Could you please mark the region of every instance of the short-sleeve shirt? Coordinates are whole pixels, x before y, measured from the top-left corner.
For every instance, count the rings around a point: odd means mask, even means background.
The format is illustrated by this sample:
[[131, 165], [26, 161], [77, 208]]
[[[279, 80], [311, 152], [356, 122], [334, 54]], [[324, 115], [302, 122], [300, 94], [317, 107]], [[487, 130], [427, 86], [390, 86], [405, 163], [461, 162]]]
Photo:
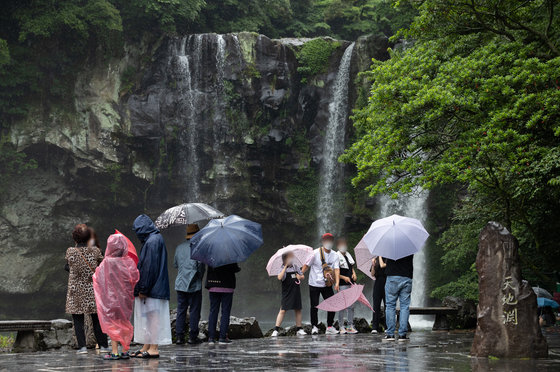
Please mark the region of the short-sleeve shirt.
[[[309, 285], [315, 287], [326, 287], [325, 282], [322, 265], [320, 250], [321, 248], [317, 248], [311, 256], [307, 260], [306, 264], [309, 268], [310, 272], [309, 277]], [[324, 256], [325, 262], [333, 269], [339, 269], [339, 262], [340, 262], [338, 254], [332, 250], [328, 253], [324, 250]]]

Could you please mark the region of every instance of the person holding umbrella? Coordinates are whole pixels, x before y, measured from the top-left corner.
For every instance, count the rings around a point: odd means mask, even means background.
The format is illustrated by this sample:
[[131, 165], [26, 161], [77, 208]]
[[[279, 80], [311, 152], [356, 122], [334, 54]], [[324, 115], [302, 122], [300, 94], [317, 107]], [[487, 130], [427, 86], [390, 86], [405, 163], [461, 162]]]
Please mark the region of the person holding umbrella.
[[[339, 238], [337, 241], [337, 253], [339, 256], [340, 279], [344, 282], [340, 286], [340, 290], [349, 289], [352, 285], [356, 283], [357, 277], [354, 267], [355, 266], [355, 262], [352, 256], [348, 251], [347, 242], [345, 238]], [[339, 332], [342, 334], [354, 334], [358, 333], [354, 326], [354, 306], [352, 303], [349, 307], [338, 312], [339, 328]], [[344, 313], [347, 312], [347, 326], [344, 328]]]
[[177, 293], [177, 299], [176, 344], [180, 345], [185, 343], [185, 330], [187, 309], [189, 309], [189, 337], [187, 342], [190, 344], [196, 344], [200, 343], [198, 338], [202, 299], [202, 281], [205, 271], [205, 265], [198, 261], [191, 259], [191, 239], [199, 229], [198, 224], [188, 224], [186, 230], [186, 241], [182, 243], [176, 248], [176, 252], [174, 258], [174, 265], [178, 270], [178, 274], [175, 283], [175, 289]]
[[[334, 295], [333, 289], [338, 292], [339, 288], [340, 275], [339, 264], [339, 256], [332, 250], [334, 243], [334, 236], [329, 233], [325, 233], [322, 237], [321, 241], [322, 243], [321, 247], [316, 249], [309, 257], [301, 272], [304, 273], [310, 269], [309, 282], [310, 312], [312, 327], [312, 334], [318, 334], [318, 311], [317, 306], [321, 295], [324, 300]], [[339, 332], [333, 326], [334, 322], [335, 312], [328, 312], [327, 319], [328, 326], [326, 332], [328, 334], [338, 334]]]
[[218, 316], [221, 306], [221, 315], [219, 337], [219, 344], [227, 344], [231, 343], [227, 336], [229, 325], [234, 292], [236, 285], [236, 278], [235, 274], [241, 270], [238, 265], [235, 263], [214, 268], [209, 266], [207, 275], [206, 286], [209, 292], [210, 306], [210, 311], [208, 325], [209, 338], [208, 341], [211, 345], [216, 342], [215, 335]]
[[169, 304], [170, 294], [167, 261], [167, 250], [163, 238], [153, 222], [147, 215], [143, 214], [135, 219], [133, 226], [138, 238], [143, 245], [137, 265], [140, 277], [134, 291], [135, 300], [134, 313], [134, 341], [143, 344], [142, 348], [130, 356], [141, 358], [159, 358], [159, 345], [167, 345], [172, 343], [169, 310]]
[[372, 334], [377, 334], [379, 330], [379, 325], [381, 318], [381, 302], [383, 301], [385, 307], [386, 307], [385, 300], [385, 291], [386, 277], [385, 270], [386, 264], [384, 258], [379, 256], [377, 256], [372, 259], [371, 271], [371, 275], [375, 278], [374, 282], [373, 293], [373, 307], [374, 309], [372, 323]]

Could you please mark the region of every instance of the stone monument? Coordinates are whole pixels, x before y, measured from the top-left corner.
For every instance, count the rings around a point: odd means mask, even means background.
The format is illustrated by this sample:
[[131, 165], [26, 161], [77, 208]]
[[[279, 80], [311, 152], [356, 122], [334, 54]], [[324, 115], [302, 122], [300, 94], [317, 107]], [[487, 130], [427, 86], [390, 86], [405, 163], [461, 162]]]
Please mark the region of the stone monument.
[[477, 309], [477, 327], [471, 351], [471, 356], [482, 357], [492, 356], [501, 358], [508, 357], [522, 358], [529, 357], [548, 357], [548, 348], [546, 340], [543, 336], [538, 321], [536, 296], [528, 282], [522, 279], [517, 239], [504, 227], [497, 222], [489, 222], [482, 231], [479, 238], [479, 247], [476, 261], [476, 265], [479, 276], [479, 303]]

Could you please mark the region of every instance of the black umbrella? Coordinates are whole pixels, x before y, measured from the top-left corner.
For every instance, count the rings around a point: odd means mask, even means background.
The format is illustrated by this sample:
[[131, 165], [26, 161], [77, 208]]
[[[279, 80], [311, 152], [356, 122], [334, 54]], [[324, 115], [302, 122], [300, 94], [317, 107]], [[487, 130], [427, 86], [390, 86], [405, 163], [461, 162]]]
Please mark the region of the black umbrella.
[[157, 218], [155, 222], [156, 227], [161, 230], [175, 226], [181, 226], [189, 224], [193, 224], [202, 221], [207, 221], [212, 219], [224, 217], [224, 214], [218, 210], [204, 203], [187, 203], [178, 205], [168, 209]]

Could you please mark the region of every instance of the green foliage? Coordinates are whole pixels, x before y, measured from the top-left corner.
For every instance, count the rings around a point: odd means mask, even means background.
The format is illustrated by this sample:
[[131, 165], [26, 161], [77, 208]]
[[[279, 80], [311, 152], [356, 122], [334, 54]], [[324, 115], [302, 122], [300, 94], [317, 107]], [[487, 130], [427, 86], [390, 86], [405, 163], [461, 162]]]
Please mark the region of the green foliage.
[[0, 335], [0, 352], [5, 351], [11, 351], [12, 348], [15, 341], [14, 335], [12, 334], [8, 334], [10, 335]]
[[297, 51], [296, 55], [299, 65], [297, 69], [298, 73], [302, 76], [302, 83], [307, 83], [308, 79], [312, 77], [325, 72], [329, 64], [329, 60], [333, 52], [341, 46], [340, 42], [318, 38], [319, 39], [314, 39], [307, 42]]
[[440, 185], [464, 185], [469, 196], [458, 203], [452, 226], [439, 241], [445, 252], [441, 261], [454, 273], [449, 277], [460, 279], [435, 290], [434, 295], [441, 296], [464, 285], [465, 294], [472, 293], [474, 278], [471, 268], [475, 255], [478, 232], [489, 219], [501, 222], [520, 239], [526, 277], [544, 285], [552, 282], [552, 264], [560, 225], [556, 217], [560, 208], [559, 198], [560, 156], [559, 84], [560, 58], [557, 51], [560, 32], [558, 25], [559, 7], [553, 7], [553, 1], [514, 2], [477, 1], [473, 10], [463, 3], [441, 0], [418, 1], [420, 14], [409, 30], [401, 34], [416, 38], [415, 45], [403, 52], [392, 52], [392, 59], [384, 63], [376, 62], [370, 72], [372, 84], [367, 106], [355, 112], [354, 119], [360, 137], [343, 156], [342, 160], [355, 163], [358, 173], [352, 182], [356, 185], [366, 184], [370, 195], [386, 193], [396, 197], [422, 188], [431, 189]]
[[2, 195], [4, 195], [6, 188], [14, 176], [18, 175], [37, 168], [37, 162], [33, 159], [28, 159], [26, 154], [18, 151], [12, 143], [10, 143], [7, 137], [2, 136], [0, 139], [0, 173], [3, 177], [0, 177], [0, 200]]
[[287, 203], [290, 210], [297, 219], [299, 223], [307, 225], [316, 220], [317, 195], [318, 191], [318, 177], [315, 170], [311, 168], [306, 169], [301, 169], [291, 185], [288, 186], [286, 194]]
[[121, 75], [121, 79], [120, 94], [123, 95], [130, 93], [133, 90], [136, 83], [136, 79], [137, 71], [135, 67], [133, 66], [127, 66]]

